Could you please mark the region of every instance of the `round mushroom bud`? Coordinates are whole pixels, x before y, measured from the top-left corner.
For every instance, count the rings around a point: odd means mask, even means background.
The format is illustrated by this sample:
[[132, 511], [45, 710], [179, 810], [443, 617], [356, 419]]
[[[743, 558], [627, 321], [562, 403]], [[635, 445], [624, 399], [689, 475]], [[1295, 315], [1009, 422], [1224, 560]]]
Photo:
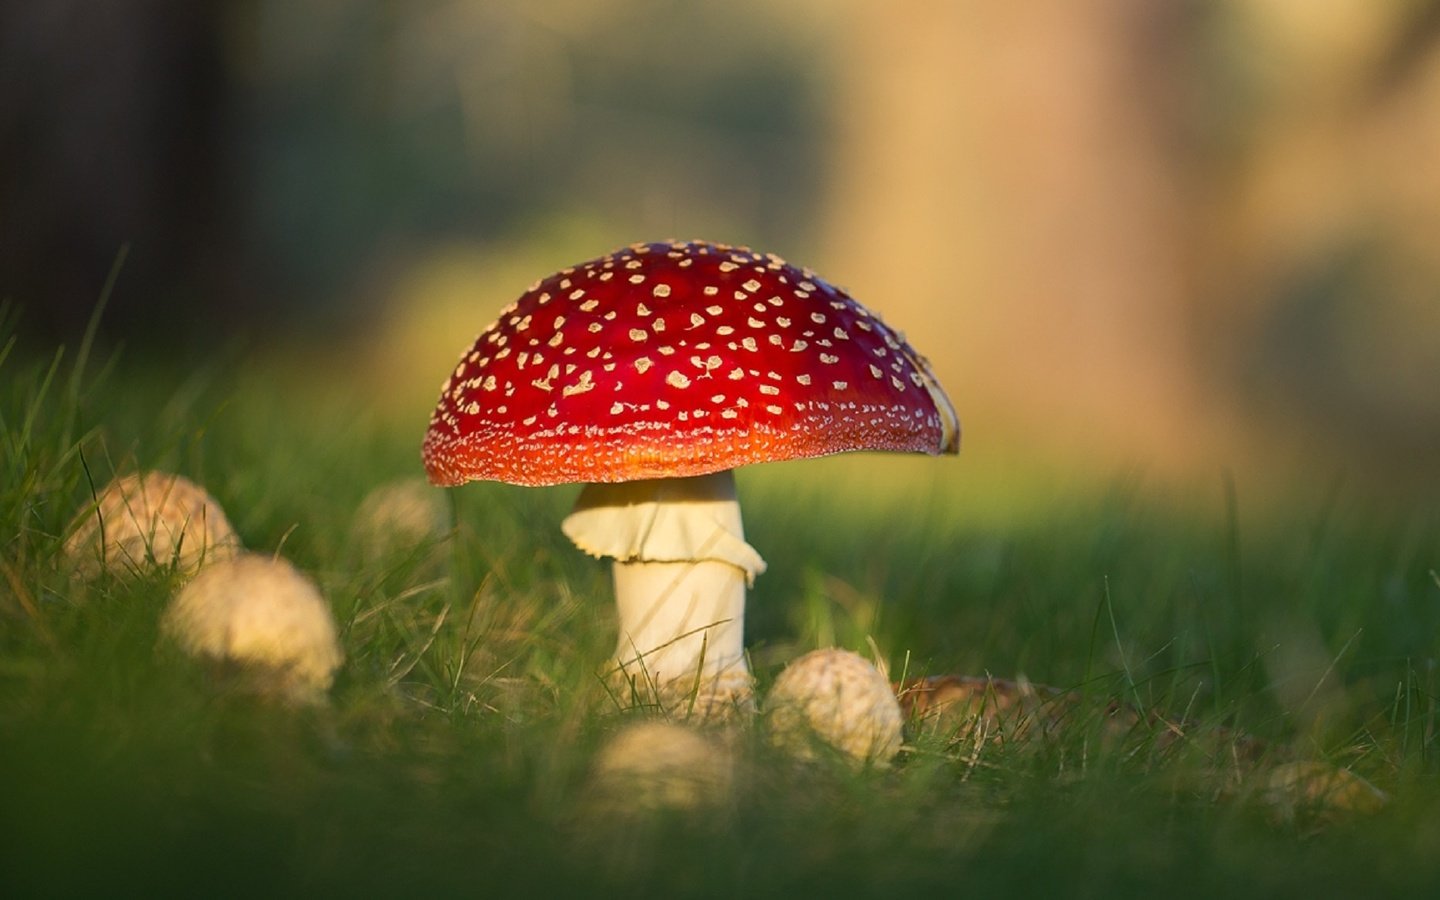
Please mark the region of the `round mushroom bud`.
[[827, 745], [857, 762], [886, 766], [900, 750], [904, 717], [887, 678], [874, 666], [853, 651], [831, 648], [813, 651], [791, 662], [774, 683], [766, 702], [766, 719], [771, 742], [800, 759], [815, 760], [818, 746]]
[[620, 631], [611, 671], [621, 700], [661, 705], [668, 714], [718, 717], [753, 708], [752, 678], [743, 651], [744, 594], [766, 563], [745, 540], [732, 471], [736, 466], [861, 450], [955, 453], [959, 443], [959, 420], [927, 363], [903, 338], [843, 290], [775, 256], [740, 247], [694, 242], [638, 244], [539, 280], [474, 341], [446, 380], [424, 441], [423, 458], [431, 482], [449, 487], [480, 478], [525, 485], [587, 483], [563, 529], [576, 545], [592, 555], [612, 558]]
[[219, 504], [202, 488], [183, 476], [158, 471], [141, 475], [131, 474], [114, 479], [100, 491], [94, 502], [76, 516], [69, 529], [70, 535], [65, 544], [65, 554], [77, 574], [89, 579], [105, 571], [116, 573], [131, 572], [152, 566], [172, 567], [183, 576], [193, 576], [203, 565], [234, 557], [241, 549], [240, 542]]
[[442, 495], [421, 478], [399, 480], [380, 485], [367, 494], [357, 509], [353, 525], [353, 532], [366, 556], [379, 556], [395, 550], [412, 549], [422, 542], [444, 534], [447, 527], [447, 513]]
[[646, 721], [628, 725], [609, 740], [596, 756], [588, 791], [591, 808], [606, 816], [646, 814], [669, 810], [673, 811], [712, 808], [722, 805], [730, 796], [734, 777], [734, 760], [728, 748], [694, 729], [670, 722]]
[[296, 703], [321, 701], [343, 659], [330, 608], [313, 582], [284, 560], [248, 553], [206, 567], [177, 594], [163, 616], [162, 630], [188, 654], [217, 664], [222, 670], [235, 672], [262, 693]]

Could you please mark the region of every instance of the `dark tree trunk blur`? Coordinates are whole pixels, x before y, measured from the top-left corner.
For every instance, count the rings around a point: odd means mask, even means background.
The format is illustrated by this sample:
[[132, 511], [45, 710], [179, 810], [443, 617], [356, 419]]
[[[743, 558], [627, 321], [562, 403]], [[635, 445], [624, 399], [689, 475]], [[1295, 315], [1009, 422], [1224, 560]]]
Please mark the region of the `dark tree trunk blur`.
[[233, 280], [239, 250], [227, 171], [226, 107], [230, 92], [224, 59], [226, 3], [185, 0], [108, 0], [104, 2], [8, 0], [0, 4], [0, 295], [22, 307], [22, 329], [65, 340], [84, 326], [120, 247], [132, 247], [105, 320], [108, 330], [142, 341], [211, 335], [240, 297]]

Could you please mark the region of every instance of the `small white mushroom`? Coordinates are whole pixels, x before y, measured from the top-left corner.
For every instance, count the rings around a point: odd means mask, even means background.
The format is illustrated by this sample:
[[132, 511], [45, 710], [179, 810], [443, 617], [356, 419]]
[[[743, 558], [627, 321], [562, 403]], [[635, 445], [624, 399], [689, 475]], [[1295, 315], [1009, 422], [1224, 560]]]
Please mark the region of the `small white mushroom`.
[[700, 732], [678, 724], [656, 721], [646, 721], [629, 725], [612, 737], [596, 756], [588, 789], [591, 807], [595, 813], [607, 816], [643, 815], [668, 810], [695, 810], [720, 806], [730, 797], [734, 775], [733, 757], [727, 748]]
[[422, 478], [396, 480], [379, 486], [367, 494], [356, 511], [353, 528], [356, 539], [367, 556], [381, 555], [391, 551], [412, 548], [421, 542], [443, 535], [447, 528], [447, 512], [444, 494], [431, 486]]
[[180, 475], [153, 471], [143, 475], [129, 474], [111, 481], [71, 523], [64, 553], [77, 574], [90, 579], [105, 571], [122, 574], [153, 566], [174, 567], [182, 576], [193, 576], [203, 565], [231, 558], [240, 552], [241, 544], [219, 504], [201, 487]]
[[242, 672], [262, 692], [292, 702], [315, 702], [324, 697], [343, 658], [330, 608], [313, 582], [284, 560], [248, 553], [206, 567], [176, 595], [163, 617], [162, 628], [186, 653]]
[[859, 763], [885, 766], [900, 751], [904, 716], [886, 677], [859, 654], [836, 648], [815, 650], [791, 662], [774, 683], [765, 703], [770, 742], [801, 759], [813, 760], [820, 744], [828, 745]]

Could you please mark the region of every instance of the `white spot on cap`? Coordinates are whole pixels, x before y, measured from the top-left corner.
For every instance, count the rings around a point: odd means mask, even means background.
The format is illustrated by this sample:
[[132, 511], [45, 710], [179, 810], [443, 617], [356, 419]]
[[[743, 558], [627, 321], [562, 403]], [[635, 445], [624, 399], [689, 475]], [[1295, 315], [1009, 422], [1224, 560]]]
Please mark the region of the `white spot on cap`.
[[595, 386], [590, 371], [582, 372], [579, 381], [572, 385], [565, 386], [562, 390], [562, 396], [565, 397], [586, 392], [592, 390]]
[[590, 298], [580, 305], [580, 309], [585, 312], [591, 312], [599, 305], [599, 301], [593, 298]]
[[839, 362], [839, 357], [837, 356], [821, 353], [820, 358], [821, 362], [827, 364], [833, 364]]
[[746, 337], [741, 341], [741, 345], [747, 350], [754, 352], [758, 350], [758, 344], [753, 337]]
[[645, 317], [651, 315], [651, 310], [642, 302], [637, 303], [636, 312], [637, 316]]
[[772, 396], [777, 396], [780, 392], [778, 388], [772, 385], [766, 384], [761, 384], [759, 388], [760, 393]]
[[766, 405], [765, 407], [766, 411], [772, 414], [777, 415], [781, 414], [783, 410], [779, 405]]
[[645, 276], [639, 273], [630, 275], [628, 281], [632, 284], [642, 284], [645, 280]]
[[795, 377], [798, 383], [804, 386], [809, 386], [812, 380], [810, 375], [806, 374], [801, 374]]
[[648, 333], [642, 329], [629, 329], [629, 336], [632, 341], [641, 342], [645, 341], [648, 337]]
[[722, 272], [727, 272], [733, 271], [739, 267], [734, 262], [726, 261], [721, 263], [718, 268]]
[[878, 379], [883, 376], [883, 371], [873, 364], [869, 366], [869, 370], [872, 376]]
[[753, 292], [757, 290], [761, 287], [761, 283], [759, 281], [752, 278], [743, 283], [742, 287], [747, 291]]
[[690, 379], [682, 373], [678, 371], [672, 371], [666, 377], [665, 382], [674, 387], [682, 389], [687, 388], [690, 384]]
[[848, 382], [844, 381], [837, 381], [832, 382], [832, 385], [835, 390], [844, 390], [848, 388]]
[[697, 313], [691, 313], [690, 318], [691, 327], [699, 327], [703, 325], [705, 321], [704, 318]]
[[635, 360], [634, 365], [638, 373], [642, 374], [646, 371], [653, 365], [653, 361], [647, 357], [640, 357]]
[[669, 284], [658, 283], [653, 288], [652, 294], [657, 297], [668, 297], [671, 293], [671, 288]]

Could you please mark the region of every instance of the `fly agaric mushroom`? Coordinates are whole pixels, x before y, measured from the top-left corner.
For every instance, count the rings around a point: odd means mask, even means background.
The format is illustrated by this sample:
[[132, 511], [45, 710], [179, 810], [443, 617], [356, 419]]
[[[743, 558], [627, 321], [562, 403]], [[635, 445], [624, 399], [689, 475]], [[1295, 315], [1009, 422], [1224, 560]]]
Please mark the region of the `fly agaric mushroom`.
[[732, 470], [742, 465], [862, 450], [947, 453], [958, 451], [959, 420], [926, 361], [904, 339], [846, 293], [809, 271], [746, 248], [698, 242], [637, 244], [537, 281], [475, 340], [444, 384], [422, 448], [430, 482], [449, 487], [480, 478], [534, 486], [579, 482], [587, 484], [562, 529], [586, 553], [613, 557], [620, 632], [613, 670], [626, 689], [670, 712], [714, 716], [753, 705], [752, 681], [742, 645], [745, 591], [766, 564], [744, 539]]

